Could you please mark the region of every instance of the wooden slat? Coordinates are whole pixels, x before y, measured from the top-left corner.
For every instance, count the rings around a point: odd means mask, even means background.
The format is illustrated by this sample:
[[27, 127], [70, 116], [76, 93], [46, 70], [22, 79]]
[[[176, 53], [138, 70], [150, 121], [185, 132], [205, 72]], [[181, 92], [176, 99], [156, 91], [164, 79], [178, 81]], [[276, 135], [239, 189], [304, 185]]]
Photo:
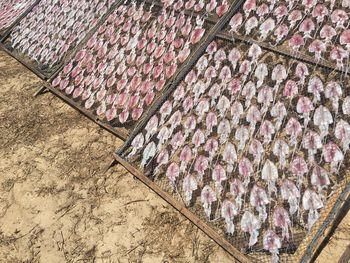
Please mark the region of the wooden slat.
[[231, 244], [221, 236], [213, 229], [205, 223], [169, 194], [162, 190], [159, 186], [130, 164], [118, 155], [116, 153], [114, 156], [117, 163], [119, 163], [129, 171], [133, 175], [136, 177], [163, 199], [172, 206], [184, 216], [192, 222], [207, 235], [231, 255], [240, 262], [245, 263], [251, 262], [247, 257]]

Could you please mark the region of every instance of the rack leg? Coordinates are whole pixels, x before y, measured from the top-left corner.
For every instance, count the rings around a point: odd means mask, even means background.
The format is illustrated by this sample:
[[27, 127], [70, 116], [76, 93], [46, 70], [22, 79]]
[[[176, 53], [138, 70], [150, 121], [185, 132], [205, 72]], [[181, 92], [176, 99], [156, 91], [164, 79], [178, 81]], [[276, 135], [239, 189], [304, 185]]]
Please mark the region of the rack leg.
[[48, 89], [44, 86], [43, 86], [38, 89], [37, 90], [33, 95], [33, 97], [38, 97], [40, 95], [44, 94], [48, 92]]

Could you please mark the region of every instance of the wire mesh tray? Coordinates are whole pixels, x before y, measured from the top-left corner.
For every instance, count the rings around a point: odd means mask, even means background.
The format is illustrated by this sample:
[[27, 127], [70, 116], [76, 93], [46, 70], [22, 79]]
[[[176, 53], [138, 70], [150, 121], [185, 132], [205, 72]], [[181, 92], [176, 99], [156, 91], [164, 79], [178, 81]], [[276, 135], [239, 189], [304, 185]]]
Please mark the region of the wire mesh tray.
[[[314, 250], [309, 243], [322, 224], [322, 219], [327, 216], [348, 182], [347, 142], [338, 133], [343, 121], [349, 122], [347, 107], [348, 99], [346, 92], [329, 93], [337, 82], [343, 89], [349, 85], [349, 79], [342, 74], [296, 60], [261, 48], [255, 44], [248, 44], [243, 41], [228, 42], [226, 38], [217, 37], [216, 42], [209, 45], [206, 52], [173, 93], [169, 94], [148, 121], [144, 121], [118, 152], [116, 158], [124, 166], [168, 201], [182, 212], [186, 211], [185, 215], [216, 241], [241, 261], [247, 260], [267, 262], [278, 257], [281, 262], [292, 262], [305, 256], [306, 249]], [[334, 122], [326, 127], [319, 124], [317, 116], [327, 108]], [[320, 145], [312, 150], [306, 139], [321, 133]], [[317, 96], [312, 83], [321, 81], [324, 90]], [[328, 157], [330, 147], [342, 157], [337, 161]], [[309, 101], [312, 106], [308, 112], [302, 101]], [[254, 108], [260, 111], [260, 120], [254, 112]], [[284, 223], [278, 222], [277, 217], [282, 215]], [[266, 72], [261, 68], [263, 63], [266, 67]], [[334, 221], [328, 220], [327, 227]], [[313, 244], [323, 239], [319, 237]]]

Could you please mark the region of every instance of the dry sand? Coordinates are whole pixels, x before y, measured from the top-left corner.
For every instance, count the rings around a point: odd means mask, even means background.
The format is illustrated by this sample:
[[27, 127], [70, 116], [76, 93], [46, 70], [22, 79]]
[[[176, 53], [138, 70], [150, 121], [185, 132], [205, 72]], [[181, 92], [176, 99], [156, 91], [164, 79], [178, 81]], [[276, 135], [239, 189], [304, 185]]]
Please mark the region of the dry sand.
[[[0, 262], [165, 262], [233, 262], [234, 259], [170, 206], [120, 166], [105, 171], [112, 159], [112, 153], [122, 142], [87, 119], [51, 94], [46, 94], [34, 99], [32, 95], [40, 84], [40, 80], [14, 60], [0, 51], [0, 143], [1, 147], [0, 152]], [[318, 262], [336, 262], [349, 242], [349, 234], [338, 230], [330, 245], [325, 248]], [[347, 216], [343, 227], [349, 226], [350, 216]]]

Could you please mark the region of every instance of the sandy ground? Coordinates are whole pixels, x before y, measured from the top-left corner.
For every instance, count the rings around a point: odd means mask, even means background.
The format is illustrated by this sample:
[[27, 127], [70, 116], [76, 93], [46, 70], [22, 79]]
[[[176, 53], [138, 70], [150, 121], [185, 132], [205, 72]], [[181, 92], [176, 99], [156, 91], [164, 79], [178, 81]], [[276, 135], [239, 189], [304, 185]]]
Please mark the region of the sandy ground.
[[[0, 51], [0, 143], [1, 147], [0, 152], [0, 262], [156, 262], [218, 262], [222, 263], [235, 261], [229, 255], [187, 220], [140, 182], [136, 180], [121, 167], [117, 166], [107, 171], [112, 153], [122, 142], [99, 127], [62, 102], [51, 94], [46, 94], [34, 99], [32, 95], [40, 83], [39, 79], [15, 61]], [[349, 235], [343, 231], [337, 231], [329, 246], [324, 249], [318, 262], [336, 262], [349, 242]], [[340, 228], [349, 227], [350, 216], [347, 216]]]

